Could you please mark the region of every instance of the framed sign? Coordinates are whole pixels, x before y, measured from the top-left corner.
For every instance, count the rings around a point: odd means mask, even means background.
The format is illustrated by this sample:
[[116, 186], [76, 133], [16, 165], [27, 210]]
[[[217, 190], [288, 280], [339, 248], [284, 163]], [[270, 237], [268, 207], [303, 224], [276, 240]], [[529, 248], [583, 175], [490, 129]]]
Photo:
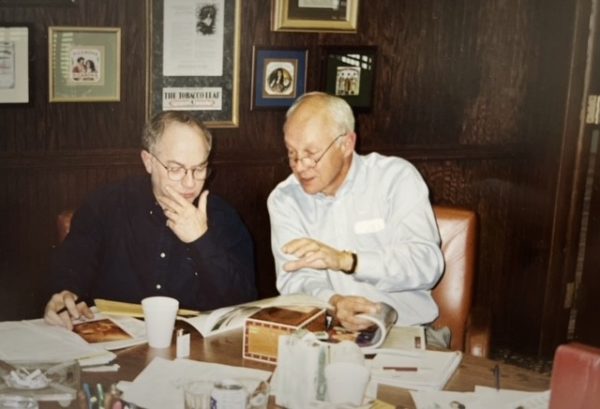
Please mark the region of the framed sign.
[[120, 40], [121, 28], [89, 27], [49, 27], [49, 102], [83, 102], [120, 101]]
[[338, 47], [325, 46], [320, 49], [322, 89], [326, 92], [343, 98], [354, 108], [358, 110], [370, 110], [372, 106], [375, 76], [375, 63], [377, 51], [377, 46], [360, 46]]
[[253, 51], [253, 63], [251, 109], [284, 109], [290, 106], [296, 98], [305, 93], [306, 89], [306, 82], [308, 49], [290, 48], [266, 48], [254, 46]]
[[0, 103], [29, 103], [29, 28], [26, 26], [0, 26]]
[[358, 8], [359, 0], [272, 0], [272, 13], [271, 27], [273, 31], [295, 31], [353, 33], [357, 33]]
[[164, 110], [179, 110], [188, 111], [200, 119], [209, 127], [238, 127], [239, 56], [241, 0], [150, 0], [150, 60], [148, 64], [149, 70], [149, 116]]

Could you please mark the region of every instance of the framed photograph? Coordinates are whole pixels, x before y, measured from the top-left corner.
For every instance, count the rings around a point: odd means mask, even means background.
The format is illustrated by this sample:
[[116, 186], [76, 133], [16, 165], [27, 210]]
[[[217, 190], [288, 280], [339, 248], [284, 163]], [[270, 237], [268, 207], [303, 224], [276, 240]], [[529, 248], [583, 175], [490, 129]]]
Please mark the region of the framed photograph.
[[120, 101], [120, 63], [121, 49], [120, 45], [121, 29], [109, 27], [49, 27], [49, 102], [83, 102]]
[[342, 97], [354, 108], [358, 110], [370, 110], [373, 102], [377, 46], [361, 46], [339, 47], [323, 46], [320, 51], [322, 89], [330, 94]]
[[356, 33], [357, 29], [358, 12], [359, 0], [272, 0], [272, 12], [271, 27], [273, 31], [292, 31]]
[[17, 6], [21, 7], [34, 6], [74, 6], [77, 0], [0, 0], [0, 6]]
[[239, 57], [241, 0], [150, 0], [149, 35], [150, 39], [149, 84], [149, 116], [164, 110], [180, 110], [189, 112], [201, 120], [209, 127], [238, 127]]
[[296, 98], [305, 93], [306, 87], [308, 49], [292, 48], [266, 48], [253, 46], [253, 63], [251, 109], [284, 109], [290, 106]]
[[29, 103], [29, 28], [26, 26], [0, 26], [0, 103]]

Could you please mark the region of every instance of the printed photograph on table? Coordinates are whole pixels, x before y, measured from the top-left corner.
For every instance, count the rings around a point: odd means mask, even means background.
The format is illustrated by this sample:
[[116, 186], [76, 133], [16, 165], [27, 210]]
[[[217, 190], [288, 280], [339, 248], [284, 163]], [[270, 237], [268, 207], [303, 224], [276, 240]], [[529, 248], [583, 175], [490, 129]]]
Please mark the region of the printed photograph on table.
[[323, 32], [352, 33], [357, 33], [357, 27], [359, 0], [272, 0], [272, 16], [271, 27], [273, 31]]
[[0, 103], [29, 103], [29, 28], [26, 26], [2, 26], [0, 29]]
[[107, 28], [99, 27], [93, 28], [71, 27], [49, 27], [49, 102], [83, 102], [120, 101], [120, 28]]
[[329, 47], [322, 47], [320, 52], [322, 89], [327, 93], [344, 98], [351, 106], [357, 110], [367, 111], [371, 109], [373, 102], [375, 71], [375, 63], [377, 51], [376, 46], [344, 47]]
[[253, 49], [253, 78], [251, 104], [252, 109], [284, 109], [290, 106], [294, 100], [306, 91], [306, 73], [308, 49], [284, 49], [264, 48], [256, 46]]

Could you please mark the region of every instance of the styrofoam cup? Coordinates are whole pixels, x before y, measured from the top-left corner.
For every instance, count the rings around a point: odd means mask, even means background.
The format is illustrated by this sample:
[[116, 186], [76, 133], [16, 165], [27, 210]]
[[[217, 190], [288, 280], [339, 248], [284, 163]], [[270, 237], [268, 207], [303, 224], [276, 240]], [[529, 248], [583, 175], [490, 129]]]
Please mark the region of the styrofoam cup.
[[153, 296], [142, 299], [142, 306], [144, 313], [148, 343], [151, 348], [166, 348], [170, 346], [176, 317], [179, 306], [179, 301], [171, 297], [159, 296]]

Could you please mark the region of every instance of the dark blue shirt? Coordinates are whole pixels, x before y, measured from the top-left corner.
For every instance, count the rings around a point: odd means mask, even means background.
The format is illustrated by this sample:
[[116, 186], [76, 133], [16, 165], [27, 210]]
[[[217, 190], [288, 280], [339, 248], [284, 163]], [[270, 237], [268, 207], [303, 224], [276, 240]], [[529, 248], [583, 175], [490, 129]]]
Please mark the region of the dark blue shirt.
[[222, 199], [210, 192], [207, 205], [208, 229], [203, 236], [191, 243], [183, 243], [166, 225], [166, 217], [153, 196], [150, 178], [146, 176], [128, 179], [118, 184], [107, 186], [91, 194], [73, 217], [70, 232], [58, 249], [51, 268], [49, 290], [54, 293], [67, 289], [89, 302], [96, 298], [138, 303], [146, 296], [163, 295], [178, 298], [181, 308], [207, 310], [252, 300], [257, 298], [252, 241], [247, 229], [234, 209]]

